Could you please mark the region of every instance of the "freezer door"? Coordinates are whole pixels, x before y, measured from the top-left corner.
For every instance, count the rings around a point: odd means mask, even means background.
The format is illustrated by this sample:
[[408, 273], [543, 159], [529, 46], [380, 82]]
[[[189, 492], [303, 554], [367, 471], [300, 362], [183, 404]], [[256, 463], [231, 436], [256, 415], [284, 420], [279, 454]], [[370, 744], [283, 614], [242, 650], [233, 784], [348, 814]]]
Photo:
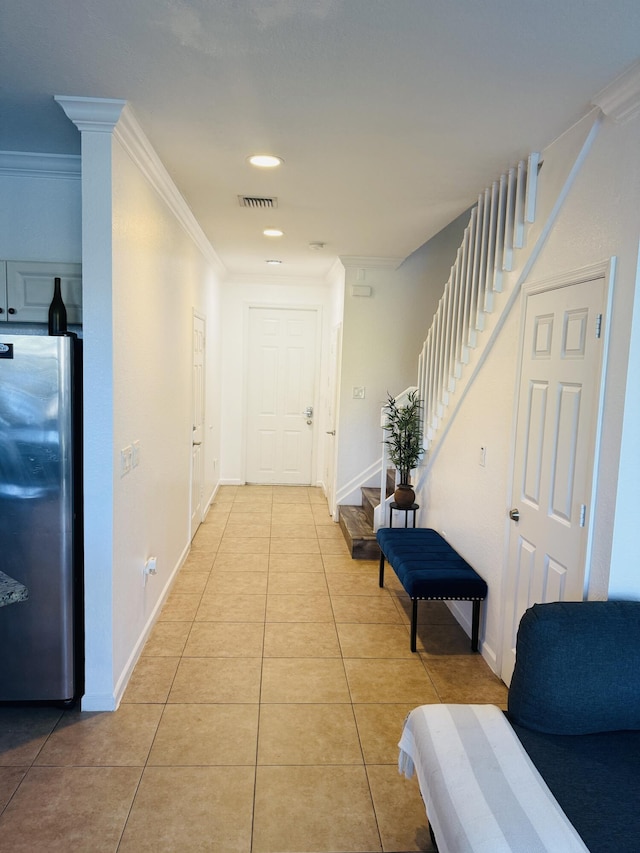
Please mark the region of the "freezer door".
[[27, 586], [29, 600], [0, 608], [0, 700], [68, 700], [74, 696], [74, 442], [72, 408], [73, 370], [73, 338], [5, 335], [0, 332], [0, 570]]

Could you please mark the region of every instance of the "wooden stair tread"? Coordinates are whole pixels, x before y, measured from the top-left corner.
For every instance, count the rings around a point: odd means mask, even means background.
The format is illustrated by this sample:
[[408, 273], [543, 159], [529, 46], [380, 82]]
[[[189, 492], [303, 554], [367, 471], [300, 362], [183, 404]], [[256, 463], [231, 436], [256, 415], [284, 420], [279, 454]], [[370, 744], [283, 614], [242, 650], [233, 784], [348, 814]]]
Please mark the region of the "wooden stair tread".
[[[361, 487], [362, 506], [340, 505], [339, 523], [353, 559], [378, 559], [380, 554], [374, 530], [374, 510], [380, 503], [381, 488], [369, 487]], [[395, 487], [395, 471], [391, 468], [387, 473], [387, 495], [392, 494]]]
[[377, 559], [380, 553], [373, 527], [362, 507], [356, 506], [341, 506], [339, 522], [353, 559]]

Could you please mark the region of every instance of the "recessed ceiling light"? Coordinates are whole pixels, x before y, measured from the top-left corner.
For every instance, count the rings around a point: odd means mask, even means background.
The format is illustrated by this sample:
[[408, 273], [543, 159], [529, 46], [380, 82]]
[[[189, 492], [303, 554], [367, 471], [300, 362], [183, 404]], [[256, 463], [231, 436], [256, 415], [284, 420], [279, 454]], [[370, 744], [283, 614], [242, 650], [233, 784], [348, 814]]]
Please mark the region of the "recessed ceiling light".
[[263, 168], [273, 168], [281, 165], [284, 161], [278, 156], [266, 154], [257, 154], [249, 157], [248, 160], [252, 165]]
[[278, 265], [282, 263], [282, 261], [277, 259], [267, 259], [265, 262], [270, 265]]
[[263, 230], [263, 235], [269, 237], [279, 237], [283, 236], [284, 232], [282, 230], [275, 228], [267, 228]]

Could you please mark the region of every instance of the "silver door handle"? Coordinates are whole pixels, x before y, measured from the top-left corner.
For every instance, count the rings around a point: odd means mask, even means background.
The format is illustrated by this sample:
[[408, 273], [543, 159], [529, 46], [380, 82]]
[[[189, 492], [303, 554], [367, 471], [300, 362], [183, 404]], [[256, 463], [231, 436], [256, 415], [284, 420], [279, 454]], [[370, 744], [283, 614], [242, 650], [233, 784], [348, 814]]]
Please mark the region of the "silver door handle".
[[336, 432], [335, 428], [334, 430], [326, 431], [326, 434], [335, 436]]
[[313, 408], [312, 406], [308, 406], [302, 413], [305, 417], [310, 418], [314, 417], [313, 416]]
[[519, 521], [520, 517], [519, 509], [515, 508], [509, 511], [509, 518], [515, 522]]

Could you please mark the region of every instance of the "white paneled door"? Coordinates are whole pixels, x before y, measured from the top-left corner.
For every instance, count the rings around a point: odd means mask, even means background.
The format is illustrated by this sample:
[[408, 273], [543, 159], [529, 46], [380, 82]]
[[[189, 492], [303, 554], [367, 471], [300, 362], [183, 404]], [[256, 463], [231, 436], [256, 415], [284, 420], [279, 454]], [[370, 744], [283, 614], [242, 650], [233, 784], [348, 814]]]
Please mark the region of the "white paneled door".
[[205, 354], [205, 320], [194, 313], [193, 320], [193, 336], [192, 340], [193, 352], [192, 387], [192, 431], [191, 439], [192, 443], [191, 464], [191, 539], [194, 536], [202, 520], [203, 512], [203, 476], [204, 442], [205, 383], [204, 376]]
[[584, 596], [585, 567], [602, 359], [602, 319], [605, 295], [604, 277], [530, 293], [526, 296], [523, 350], [518, 403], [507, 583], [502, 678], [508, 685], [513, 671], [517, 629], [523, 612], [534, 603], [567, 600], [581, 600]]
[[316, 379], [318, 312], [313, 309], [296, 309], [253, 307], [249, 309], [248, 348], [246, 456], [246, 478], [247, 483], [307, 485], [311, 483]]

